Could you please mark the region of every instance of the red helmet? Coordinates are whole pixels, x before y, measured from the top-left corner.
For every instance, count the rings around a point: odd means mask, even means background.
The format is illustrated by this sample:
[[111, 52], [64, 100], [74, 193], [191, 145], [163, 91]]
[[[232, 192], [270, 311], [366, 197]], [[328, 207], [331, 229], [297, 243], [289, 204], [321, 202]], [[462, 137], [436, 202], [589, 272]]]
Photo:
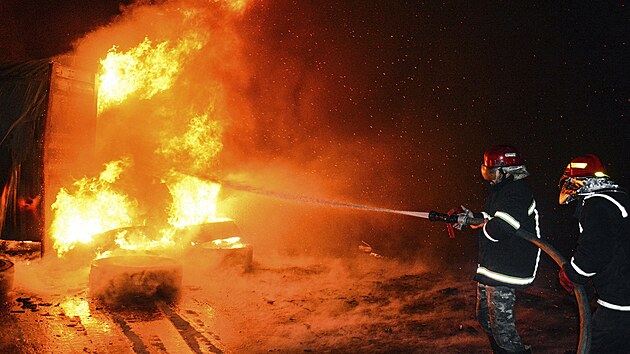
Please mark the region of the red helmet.
[[484, 165], [488, 168], [502, 167], [513, 166], [517, 166], [524, 165], [525, 162], [522, 156], [517, 149], [512, 146], [506, 145], [497, 145], [489, 148], [484, 154]]
[[575, 158], [569, 163], [565, 169], [563, 174], [562, 179], [565, 179], [571, 177], [608, 177], [605, 168], [602, 163], [598, 157], [592, 154], [587, 154], [587, 155], [580, 157]]

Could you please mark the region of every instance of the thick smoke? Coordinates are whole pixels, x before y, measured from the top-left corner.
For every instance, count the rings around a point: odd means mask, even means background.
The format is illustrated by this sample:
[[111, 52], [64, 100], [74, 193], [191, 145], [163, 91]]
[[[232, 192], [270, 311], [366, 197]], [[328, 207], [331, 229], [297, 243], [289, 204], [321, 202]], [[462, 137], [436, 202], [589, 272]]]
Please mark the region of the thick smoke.
[[[396, 209], [413, 210], [435, 204], [435, 199], [425, 182], [437, 173], [426, 166], [418, 170], [431, 156], [408, 155], [414, 141], [405, 136], [397, 136], [382, 120], [390, 105], [399, 105], [396, 119], [406, 120], [404, 111], [407, 104], [370, 96], [387, 95], [383, 87], [371, 88], [370, 76], [357, 72], [356, 66], [365, 65], [366, 38], [358, 41], [344, 32], [336, 33], [327, 28], [317, 28], [316, 18], [297, 24], [291, 16], [304, 16], [305, 8], [295, 9], [282, 5], [249, 4], [243, 11], [234, 11], [221, 2], [169, 1], [156, 4], [138, 4], [128, 7], [113, 22], [77, 40], [72, 56], [74, 64], [96, 70], [111, 47], [123, 53], [148, 38], [154, 44], [165, 42], [172, 47], [192, 32], [203, 38], [204, 46], [185, 55], [171, 87], [148, 98], [132, 97], [98, 116], [97, 146], [102, 163], [128, 156], [134, 164], [120, 180], [121, 187], [139, 202], [144, 223], [160, 223], [170, 199], [163, 177], [171, 170], [223, 183], [219, 213], [234, 219], [242, 228], [242, 237], [262, 250], [279, 250], [290, 253], [349, 254], [363, 241], [374, 244], [384, 252], [407, 254], [423, 246], [417, 236], [421, 221], [404, 217], [303, 203], [310, 198]], [[183, 135], [192, 116], [204, 115], [220, 124], [223, 148], [217, 157], [201, 168], [193, 168], [189, 160], [158, 154], [166, 137]], [[242, 185], [270, 193], [255, 194], [234, 185]], [[294, 198], [276, 198], [280, 194]]]

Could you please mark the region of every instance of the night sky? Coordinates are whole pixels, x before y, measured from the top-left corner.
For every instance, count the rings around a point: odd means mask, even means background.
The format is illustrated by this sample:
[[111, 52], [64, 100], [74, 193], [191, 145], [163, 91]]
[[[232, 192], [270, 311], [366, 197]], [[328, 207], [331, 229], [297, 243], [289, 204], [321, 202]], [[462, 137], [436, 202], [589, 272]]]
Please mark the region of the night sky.
[[[585, 153], [597, 153], [609, 169], [609, 174], [622, 185], [630, 186], [630, 155], [626, 141], [630, 136], [630, 87], [628, 77], [628, 9], [618, 2], [390, 1], [254, 1], [242, 19], [240, 29], [252, 67], [257, 69], [246, 90], [260, 127], [247, 141], [268, 161], [312, 162], [306, 174], [315, 174], [350, 186], [341, 194], [346, 201], [407, 210], [447, 210], [461, 204], [480, 210], [485, 193], [479, 172], [483, 151], [493, 144], [514, 144], [527, 158], [531, 184], [538, 201], [544, 234], [562, 249], [564, 233], [573, 230], [568, 220], [573, 207], [557, 207], [557, 182], [567, 161]], [[4, 0], [0, 6], [0, 62], [50, 57], [68, 52], [73, 41], [114, 19], [126, 2], [108, 1], [67, 1]], [[437, 236], [446, 238], [446, 232], [434, 225], [418, 224], [418, 220], [405, 220], [387, 231], [398, 234], [411, 245], [434, 245], [432, 240], [414, 238], [430, 227]], [[375, 235], [371, 241], [386, 248], [388, 243]], [[282, 104], [268, 104], [277, 98], [283, 96]], [[457, 247], [467, 247], [462, 240]]]

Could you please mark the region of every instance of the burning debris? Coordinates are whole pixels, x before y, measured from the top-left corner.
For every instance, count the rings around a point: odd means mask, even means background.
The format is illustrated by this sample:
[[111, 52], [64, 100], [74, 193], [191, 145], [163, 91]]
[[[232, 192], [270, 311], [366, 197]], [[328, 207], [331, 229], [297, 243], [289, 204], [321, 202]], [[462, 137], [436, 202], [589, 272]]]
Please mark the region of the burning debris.
[[53, 246], [59, 255], [63, 255], [79, 243], [87, 244], [93, 241], [93, 236], [109, 230], [131, 225], [135, 203], [124, 194], [115, 190], [112, 186], [118, 179], [123, 170], [130, 165], [129, 160], [122, 160], [108, 163], [98, 178], [84, 178], [74, 182], [74, 191], [62, 188], [57, 195], [56, 201], [50, 206], [56, 214], [51, 226], [51, 236], [54, 241]]
[[200, 256], [207, 260], [205, 266], [209, 269], [213, 269], [230, 267], [235, 268], [240, 268], [246, 271], [250, 270], [252, 266], [253, 253], [253, 249], [252, 245], [241, 243], [239, 236], [226, 239], [219, 239], [199, 244], [196, 253]]

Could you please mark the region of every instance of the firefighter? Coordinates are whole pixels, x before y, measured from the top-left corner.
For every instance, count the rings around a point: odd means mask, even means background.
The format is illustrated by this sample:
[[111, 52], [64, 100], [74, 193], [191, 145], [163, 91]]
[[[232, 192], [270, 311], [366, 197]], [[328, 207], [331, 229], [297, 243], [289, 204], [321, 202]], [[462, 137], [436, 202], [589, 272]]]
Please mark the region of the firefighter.
[[477, 214], [465, 209], [466, 215], [478, 218], [484, 217], [485, 223], [474, 227], [480, 229], [478, 266], [474, 279], [477, 283], [477, 297], [476, 312], [478, 321], [488, 336], [494, 353], [531, 353], [531, 348], [524, 345], [516, 327], [514, 311], [516, 296], [516, 289], [528, 288], [534, 282], [540, 256], [540, 249], [515, 234], [519, 227], [540, 237], [538, 217], [535, 200], [531, 191], [524, 179], [529, 175], [523, 157], [513, 146], [499, 145], [490, 148], [484, 153], [484, 161], [481, 167], [481, 175], [488, 185], [489, 192], [483, 211]]
[[563, 205], [576, 201], [576, 216], [580, 231], [575, 252], [569, 262], [563, 265], [559, 273], [560, 284], [572, 295], [575, 284], [585, 284], [591, 280], [598, 297], [598, 305], [592, 317], [592, 332], [591, 353], [630, 353], [630, 216], [630, 199], [627, 193], [609, 178], [603, 165], [597, 156], [590, 154], [572, 160], [567, 166], [559, 182], [559, 203]]

